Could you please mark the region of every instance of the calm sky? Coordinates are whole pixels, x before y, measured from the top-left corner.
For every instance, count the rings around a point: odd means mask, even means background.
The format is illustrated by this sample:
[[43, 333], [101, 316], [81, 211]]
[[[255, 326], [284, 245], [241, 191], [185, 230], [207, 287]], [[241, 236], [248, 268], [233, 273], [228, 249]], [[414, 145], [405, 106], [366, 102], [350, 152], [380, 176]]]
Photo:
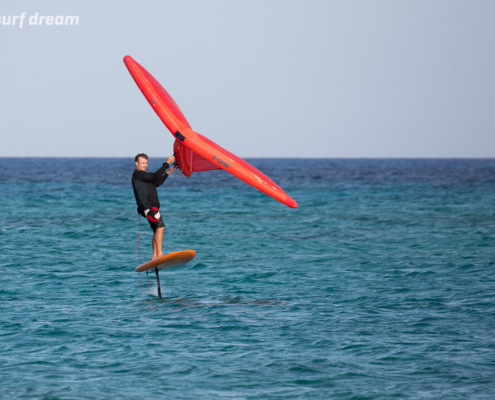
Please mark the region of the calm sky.
[[[121, 60], [127, 53], [143, 66], [171, 93], [194, 129], [241, 157], [495, 157], [495, 1], [346, 1], [274, 1], [178, 1], [35, 1], [1, 0], [0, 11], [0, 156], [130, 157], [141, 151], [153, 157], [166, 157], [172, 153], [173, 138], [145, 100]], [[79, 25], [29, 25], [28, 18], [36, 13], [46, 16], [79, 16]], [[25, 11], [24, 25], [4, 25], [5, 17], [21, 15]]]

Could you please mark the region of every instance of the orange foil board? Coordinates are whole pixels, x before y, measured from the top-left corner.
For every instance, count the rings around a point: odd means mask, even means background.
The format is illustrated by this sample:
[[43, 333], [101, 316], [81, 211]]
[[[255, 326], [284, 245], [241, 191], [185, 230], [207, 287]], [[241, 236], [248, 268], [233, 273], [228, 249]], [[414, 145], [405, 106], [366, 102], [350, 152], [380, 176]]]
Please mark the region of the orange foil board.
[[135, 270], [135, 272], [142, 272], [154, 269], [169, 269], [181, 266], [186, 264], [194, 258], [197, 253], [193, 250], [184, 250], [170, 253], [162, 256], [155, 259], [142, 264], [138, 266]]
[[[223, 169], [252, 186], [282, 203], [292, 208], [298, 208], [297, 203], [290, 197], [274, 182], [260, 171], [245, 161], [200, 134], [193, 131], [184, 115], [174, 100], [155, 78], [144, 68], [129, 56], [124, 56], [124, 62], [137, 85], [153, 109], [172, 134], [176, 138], [175, 151], [179, 150], [177, 163], [184, 175], [189, 176], [194, 172], [216, 169]], [[205, 162], [212, 163], [212, 168], [205, 167]]]

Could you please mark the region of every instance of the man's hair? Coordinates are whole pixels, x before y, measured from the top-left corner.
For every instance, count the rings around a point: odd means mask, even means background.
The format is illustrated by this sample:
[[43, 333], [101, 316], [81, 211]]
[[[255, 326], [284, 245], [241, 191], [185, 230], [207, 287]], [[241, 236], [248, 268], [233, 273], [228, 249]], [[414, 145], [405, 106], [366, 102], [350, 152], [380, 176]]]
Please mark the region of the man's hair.
[[138, 161], [139, 158], [143, 158], [147, 160], [148, 160], [148, 156], [146, 154], [142, 153], [138, 154], [135, 157], [135, 162], [139, 162]]

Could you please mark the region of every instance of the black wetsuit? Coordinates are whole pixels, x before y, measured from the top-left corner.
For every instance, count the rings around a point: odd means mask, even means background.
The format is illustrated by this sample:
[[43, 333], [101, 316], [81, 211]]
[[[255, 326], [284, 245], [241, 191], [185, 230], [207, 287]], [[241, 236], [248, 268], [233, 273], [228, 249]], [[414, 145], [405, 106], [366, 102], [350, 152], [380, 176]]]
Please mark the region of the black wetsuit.
[[[134, 170], [132, 177], [132, 183], [137, 205], [137, 212], [148, 219], [153, 230], [154, 230], [164, 223], [160, 216], [159, 218], [162, 222], [157, 226], [151, 222], [156, 222], [154, 219], [155, 212], [160, 208], [160, 204], [156, 188], [162, 185], [168, 177], [165, 171], [169, 168], [169, 163], [164, 163], [156, 172], [152, 173], [138, 170]], [[151, 212], [145, 213], [146, 210], [151, 210]]]

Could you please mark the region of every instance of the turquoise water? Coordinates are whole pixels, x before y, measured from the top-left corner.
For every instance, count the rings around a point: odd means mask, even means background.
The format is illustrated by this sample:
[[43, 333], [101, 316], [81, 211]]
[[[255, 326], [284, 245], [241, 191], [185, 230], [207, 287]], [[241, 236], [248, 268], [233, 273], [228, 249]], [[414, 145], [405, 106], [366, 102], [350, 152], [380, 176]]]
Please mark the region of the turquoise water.
[[[0, 159], [0, 399], [135, 399], [140, 398], [207, 399], [360, 399], [419, 398], [452, 399], [495, 399], [495, 160], [250, 160], [299, 202], [299, 210], [290, 209], [221, 171], [199, 173], [190, 178], [171, 177], [159, 191], [166, 228], [164, 250], [195, 249], [198, 256], [188, 265], [161, 273], [163, 300], [157, 297], [154, 275], [150, 274], [150, 291], [142, 293], [134, 268], [138, 265], [137, 250], [138, 217], [130, 183], [132, 159]], [[141, 261], [151, 256], [151, 230], [141, 221]], [[146, 289], [146, 274], [141, 274], [141, 282]]]

